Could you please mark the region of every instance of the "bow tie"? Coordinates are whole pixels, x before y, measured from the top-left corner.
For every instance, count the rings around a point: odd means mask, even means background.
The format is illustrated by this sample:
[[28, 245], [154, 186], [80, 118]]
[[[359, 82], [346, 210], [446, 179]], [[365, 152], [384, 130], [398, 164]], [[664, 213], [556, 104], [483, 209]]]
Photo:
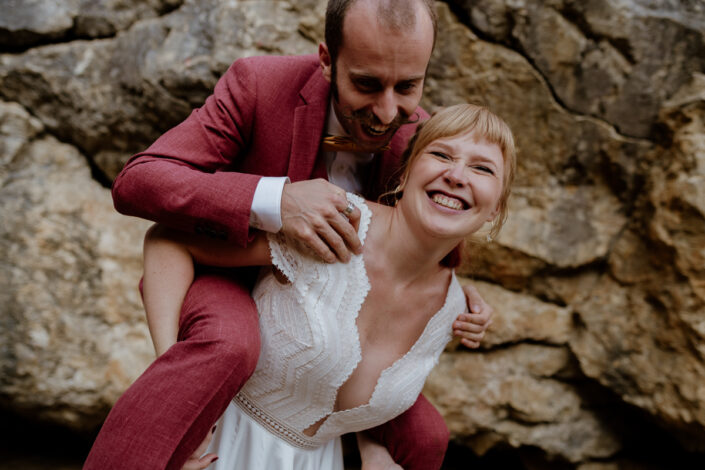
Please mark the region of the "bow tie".
[[[324, 137], [321, 146], [321, 150], [328, 152], [336, 152], [340, 151], [347, 152], [351, 152], [374, 153], [372, 152], [360, 149], [356, 143], [349, 136], [339, 136], [329, 135]], [[377, 152], [390, 150], [390, 145], [386, 145], [374, 151]]]

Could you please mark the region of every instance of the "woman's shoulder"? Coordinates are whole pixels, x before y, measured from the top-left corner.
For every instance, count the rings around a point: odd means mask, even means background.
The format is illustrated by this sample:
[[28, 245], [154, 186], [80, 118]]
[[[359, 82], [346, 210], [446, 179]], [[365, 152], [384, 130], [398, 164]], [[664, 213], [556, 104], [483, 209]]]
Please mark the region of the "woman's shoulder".
[[362, 204], [364, 204], [371, 213], [372, 218], [377, 218], [380, 216], [384, 216], [388, 214], [392, 211], [391, 207], [386, 205], [368, 200], [362, 199]]
[[377, 223], [380, 218], [380, 215], [386, 214], [386, 210], [390, 209], [389, 207], [364, 199], [363, 197], [353, 193], [348, 192], [347, 195], [349, 201], [359, 209], [361, 213], [358, 230], [358, 236], [363, 243], [363, 245], [367, 235], [369, 227], [373, 223]]

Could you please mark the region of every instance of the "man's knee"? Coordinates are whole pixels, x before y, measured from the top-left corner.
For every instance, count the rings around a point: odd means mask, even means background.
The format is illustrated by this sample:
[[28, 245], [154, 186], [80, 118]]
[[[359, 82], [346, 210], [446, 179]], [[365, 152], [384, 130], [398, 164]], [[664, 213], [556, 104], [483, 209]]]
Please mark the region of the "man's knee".
[[413, 407], [389, 423], [373, 430], [390, 451], [395, 460], [404, 468], [415, 469], [437, 469], [441, 467], [448, 445], [450, 433], [441, 415], [430, 402], [421, 395]]
[[416, 445], [420, 447], [420, 451], [429, 454], [437, 454], [441, 462], [447, 450], [450, 437], [450, 431], [440, 415], [438, 415], [438, 420], [428, 427], [422, 438]]
[[213, 360], [223, 364], [226, 368], [231, 367], [237, 368], [241, 375], [246, 375], [248, 378], [254, 371], [259, 358], [260, 348], [260, 339], [258, 334], [256, 337], [249, 335], [245, 337], [222, 338], [214, 342], [210, 350]]
[[411, 434], [407, 436], [410, 438], [409, 447], [415, 456], [427, 455], [425, 456], [438, 455], [441, 461], [447, 449], [450, 436], [450, 432], [441, 415], [437, 413], [429, 413], [424, 416], [423, 422], [416, 423]]

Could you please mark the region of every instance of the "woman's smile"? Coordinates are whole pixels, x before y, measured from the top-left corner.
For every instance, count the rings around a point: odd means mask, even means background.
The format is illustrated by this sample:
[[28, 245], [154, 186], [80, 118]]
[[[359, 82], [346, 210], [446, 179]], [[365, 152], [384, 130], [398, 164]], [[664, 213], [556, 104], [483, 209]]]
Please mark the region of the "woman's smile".
[[459, 197], [453, 195], [449, 195], [442, 192], [433, 191], [428, 193], [431, 200], [435, 203], [441, 206], [457, 211], [462, 211], [467, 210], [470, 206], [465, 200]]
[[504, 165], [501, 151], [497, 144], [491, 144], [471, 133], [438, 139], [428, 145], [410, 167], [402, 201], [406, 200], [404, 205], [411, 208], [413, 215], [411, 222], [436, 237], [464, 238], [477, 230], [484, 224], [493, 220], [497, 213], [502, 190]]

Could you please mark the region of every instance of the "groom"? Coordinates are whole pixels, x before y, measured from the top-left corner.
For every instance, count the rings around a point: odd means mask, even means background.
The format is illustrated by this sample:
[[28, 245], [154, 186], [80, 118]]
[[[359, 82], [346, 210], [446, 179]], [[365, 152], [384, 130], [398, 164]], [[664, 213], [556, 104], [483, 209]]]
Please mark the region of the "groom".
[[[437, 30], [433, 0], [329, 0], [326, 15], [325, 44], [320, 44], [318, 55], [246, 58], [236, 61], [219, 81], [212, 95], [182, 123], [164, 134], [148, 150], [134, 156], [116, 179], [112, 193], [119, 212], [152, 220], [172, 227], [246, 245], [253, 230], [281, 231], [300, 241], [323, 260], [343, 263], [362, 249], [354, 228], [360, 216], [358, 208], [349, 215], [350, 223], [339, 214], [347, 210], [345, 190], [361, 193], [373, 200], [390, 185], [416, 121], [428, 115], [418, 106]], [[254, 370], [260, 349], [258, 317], [251, 295], [252, 270], [225, 271], [199, 267], [197, 276], [184, 301], [179, 324], [179, 342], [165, 351], [120, 398], [104, 423], [83, 469], [180, 469]], [[370, 432], [403, 468], [425, 470], [441, 467], [449, 433], [440, 415], [422, 395], [413, 407], [392, 421]], [[489, 323], [491, 310], [473, 289], [467, 290], [470, 315], [462, 315], [453, 327], [467, 346], [476, 347]], [[354, 144], [352, 151], [331, 149], [320, 144], [325, 134], [345, 134]]]

